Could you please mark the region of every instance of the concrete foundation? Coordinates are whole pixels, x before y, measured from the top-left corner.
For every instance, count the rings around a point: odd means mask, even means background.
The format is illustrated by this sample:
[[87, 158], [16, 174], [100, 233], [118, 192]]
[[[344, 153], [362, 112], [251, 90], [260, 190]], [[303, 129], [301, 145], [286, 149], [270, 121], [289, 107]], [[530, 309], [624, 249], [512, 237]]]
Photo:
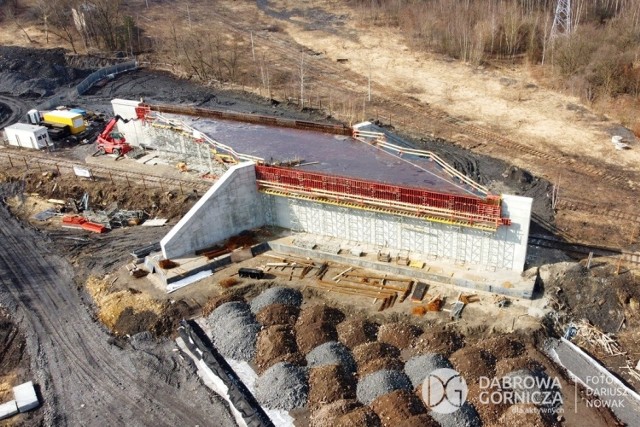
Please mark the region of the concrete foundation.
[[197, 250], [209, 247], [245, 230], [259, 227], [265, 224], [264, 209], [261, 205], [262, 198], [258, 194], [256, 182], [254, 164], [250, 162], [245, 162], [231, 167], [201, 198], [194, 206], [172, 229], [161, 241], [161, 246], [164, 257], [170, 259], [192, 254]]
[[502, 204], [503, 216], [511, 219], [511, 225], [499, 227], [497, 231], [493, 232], [406, 217], [389, 213], [380, 213], [310, 201], [258, 193], [253, 163], [247, 162], [232, 167], [220, 179], [161, 241], [162, 253], [167, 259], [192, 255], [196, 250], [209, 247], [245, 230], [266, 225], [277, 226], [295, 231], [338, 238], [384, 248], [420, 253], [428, 260], [442, 260], [458, 265], [475, 265], [491, 271], [504, 270], [522, 272], [525, 265], [532, 199], [518, 196], [504, 195]]

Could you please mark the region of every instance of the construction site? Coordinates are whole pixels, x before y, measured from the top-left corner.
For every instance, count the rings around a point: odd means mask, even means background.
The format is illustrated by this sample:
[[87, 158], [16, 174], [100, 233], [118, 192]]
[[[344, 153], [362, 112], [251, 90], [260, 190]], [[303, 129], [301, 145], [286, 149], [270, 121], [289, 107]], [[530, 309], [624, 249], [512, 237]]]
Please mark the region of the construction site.
[[[293, 7], [286, 2], [226, 3], [212, 14], [228, 31], [241, 33], [254, 12], [261, 25], [281, 25], [280, 29], [252, 30], [249, 56], [256, 65], [263, 49], [285, 61], [305, 45], [310, 65], [297, 58], [299, 99], [292, 98], [286, 82], [268, 89], [194, 83], [130, 58], [117, 60], [67, 55], [63, 50], [0, 46], [0, 324], [0, 425], [177, 425], [318, 427], [341, 426], [635, 426], [640, 409], [639, 311], [636, 186], [640, 179], [636, 136], [622, 125], [598, 117], [576, 101], [532, 85], [523, 75], [517, 99], [503, 93], [514, 76], [505, 69], [470, 74], [447, 62], [452, 80], [467, 80], [465, 96], [452, 90], [441, 99], [429, 89], [397, 88], [406, 75], [383, 75], [360, 67], [375, 36], [343, 6], [329, 2]], [[445, 390], [433, 400], [434, 373], [455, 372], [461, 399]], [[415, 72], [434, 86], [443, 78], [440, 67], [416, 56]], [[473, 106], [468, 97], [480, 94], [497, 109], [506, 102], [514, 117], [500, 116]], [[570, 150], [561, 132], [573, 132], [592, 143], [592, 151]], [[188, 25], [198, 28], [207, 6], [193, 2]], [[310, 35], [325, 31], [347, 49], [336, 51]], [[350, 93], [356, 86], [368, 88], [355, 102], [341, 101], [335, 90]], [[377, 55], [393, 55], [394, 49], [377, 40]], [[147, 5], [145, 13], [154, 18], [164, 5]], [[259, 62], [263, 83], [268, 80], [265, 62]], [[385, 72], [404, 66], [401, 56]]]

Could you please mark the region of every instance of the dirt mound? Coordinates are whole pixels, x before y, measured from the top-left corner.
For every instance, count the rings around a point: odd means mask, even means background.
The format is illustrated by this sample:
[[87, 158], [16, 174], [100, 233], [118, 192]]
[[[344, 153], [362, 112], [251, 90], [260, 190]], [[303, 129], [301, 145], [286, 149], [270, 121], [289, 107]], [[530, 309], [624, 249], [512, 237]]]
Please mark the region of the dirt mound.
[[419, 355], [431, 353], [440, 353], [447, 357], [464, 346], [464, 341], [462, 336], [457, 332], [445, 330], [437, 331], [432, 331], [430, 330], [415, 338], [409, 350], [412, 355]]
[[483, 349], [498, 355], [502, 359], [514, 358], [522, 355], [525, 351], [525, 345], [521, 342], [512, 337], [504, 335], [496, 337], [492, 337], [482, 341], [474, 345], [475, 348]]
[[359, 365], [358, 372], [359, 377], [363, 377], [374, 372], [381, 370], [396, 370], [400, 371], [404, 369], [404, 364], [398, 358], [388, 357], [384, 357], [382, 358], [374, 359], [362, 365]]
[[315, 304], [303, 308], [298, 318], [297, 325], [306, 325], [315, 324], [319, 322], [330, 324], [334, 326], [341, 322], [345, 319], [345, 314], [336, 308], [327, 306], [323, 304]]
[[108, 279], [99, 279], [92, 276], [86, 281], [86, 288], [98, 307], [98, 317], [107, 327], [119, 335], [135, 334], [146, 330], [156, 332], [155, 327], [164, 311], [166, 304], [155, 300], [144, 294], [133, 292], [129, 290], [122, 290], [111, 292], [112, 286]]
[[397, 423], [395, 427], [439, 427], [439, 424], [432, 418], [427, 414], [419, 414], [421, 415], [416, 415], [404, 420]]
[[311, 414], [310, 421], [310, 427], [333, 427], [338, 425], [337, 420], [342, 416], [353, 411], [358, 408], [363, 407], [360, 403], [354, 400], [348, 399], [350, 400], [339, 400], [322, 406]]
[[300, 318], [295, 326], [296, 338], [298, 348], [302, 354], [306, 354], [318, 346], [327, 342], [337, 340], [337, 333], [334, 325], [329, 323], [320, 321], [321, 322], [312, 323], [300, 322]]
[[293, 325], [295, 324], [300, 311], [298, 307], [282, 304], [272, 304], [260, 310], [256, 316], [256, 319], [265, 327], [276, 325]]
[[338, 336], [335, 325], [343, 321], [345, 317], [343, 313], [338, 309], [321, 304], [308, 306], [301, 310], [295, 326], [298, 348], [302, 354], [307, 354], [317, 346], [330, 341], [338, 341]]
[[419, 328], [413, 325], [397, 322], [399, 323], [389, 323], [381, 325], [378, 331], [378, 341], [390, 344], [400, 349], [408, 348], [417, 336], [418, 337], [423, 331]]
[[523, 369], [527, 369], [531, 371], [536, 372], [544, 371], [545, 367], [539, 362], [524, 356], [510, 359], [501, 359], [496, 362], [495, 373], [496, 377], [500, 378], [509, 373]]
[[485, 350], [478, 349], [474, 347], [466, 347], [452, 354], [449, 359], [455, 368], [465, 379], [468, 384], [477, 382], [479, 377], [483, 376], [491, 378], [495, 375], [496, 357], [492, 354]]
[[508, 426], [512, 426], [517, 425], [531, 427], [546, 427], [553, 424], [546, 420], [535, 405], [531, 404], [515, 404], [508, 408], [500, 418], [499, 425]]
[[341, 400], [355, 398], [355, 380], [353, 376], [347, 372], [339, 365], [326, 365], [313, 368], [310, 370], [309, 383], [309, 404], [311, 408], [316, 408]]
[[347, 319], [336, 326], [339, 339], [343, 344], [352, 349], [363, 343], [375, 341], [377, 336], [379, 326], [360, 317]]
[[374, 360], [384, 358], [398, 358], [400, 355], [400, 351], [394, 346], [389, 344], [378, 342], [372, 342], [368, 343], [362, 344], [353, 349], [352, 353], [359, 369], [363, 366]]
[[[487, 403], [489, 401], [491, 392], [499, 390], [489, 389], [481, 389], [478, 384], [468, 384], [468, 389], [467, 402], [468, 402], [475, 407], [484, 425], [489, 425], [497, 422], [504, 412], [508, 409], [508, 405], [500, 403], [499, 404]], [[486, 393], [480, 396], [481, 392]]]
[[413, 416], [426, 413], [426, 409], [420, 398], [413, 393], [405, 390], [397, 390], [379, 397], [373, 401], [370, 405], [373, 410], [378, 416], [383, 427], [395, 427], [398, 422], [404, 421]]
[[290, 326], [284, 325], [276, 325], [262, 329], [258, 335], [256, 349], [257, 347], [255, 361], [258, 368], [258, 372], [261, 373], [275, 364], [281, 362], [286, 361], [295, 364], [304, 364], [304, 357], [298, 353], [295, 337], [293, 330]]
[[207, 317], [217, 308], [221, 305], [230, 302], [236, 302], [234, 301], [244, 302], [243, 297], [229, 292], [222, 293], [223, 294], [209, 298], [205, 304], [202, 311], [203, 316]]
[[345, 427], [377, 427], [381, 426], [380, 420], [370, 407], [361, 407], [340, 417], [336, 422], [336, 426]]
[[543, 281], [545, 289], [560, 289], [557, 295], [559, 302], [564, 304], [566, 313], [576, 319], [586, 319], [606, 333], [616, 333], [624, 314], [637, 318], [638, 311], [633, 309], [631, 300], [640, 301], [640, 280], [630, 274], [615, 275], [616, 266], [603, 266], [590, 269], [589, 270], [579, 265], [569, 269], [563, 274], [552, 276]]
[[69, 67], [66, 60], [64, 48], [48, 49], [31, 49], [12, 46], [0, 46], [0, 92], [8, 93], [18, 96], [44, 96], [52, 94], [58, 88], [82, 77], [87, 74]]

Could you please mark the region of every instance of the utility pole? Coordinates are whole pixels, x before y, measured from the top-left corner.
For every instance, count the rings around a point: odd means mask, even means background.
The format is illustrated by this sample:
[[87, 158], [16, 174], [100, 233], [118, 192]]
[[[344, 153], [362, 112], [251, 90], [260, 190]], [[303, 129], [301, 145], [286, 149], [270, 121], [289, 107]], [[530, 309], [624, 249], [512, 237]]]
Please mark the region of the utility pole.
[[558, 0], [555, 13], [554, 21], [552, 26], [550, 38], [553, 39], [561, 35], [570, 35], [572, 30], [571, 25], [572, 21], [571, 14], [571, 0]]

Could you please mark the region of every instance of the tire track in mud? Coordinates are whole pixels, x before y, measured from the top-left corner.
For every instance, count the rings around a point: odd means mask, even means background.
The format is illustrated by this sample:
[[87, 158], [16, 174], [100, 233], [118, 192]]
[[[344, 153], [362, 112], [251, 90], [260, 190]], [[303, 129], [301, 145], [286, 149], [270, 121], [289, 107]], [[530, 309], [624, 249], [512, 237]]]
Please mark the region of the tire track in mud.
[[136, 359], [135, 352], [119, 349], [107, 343], [108, 335], [91, 317], [72, 281], [72, 270], [68, 263], [37, 240], [42, 238], [33, 229], [25, 228], [8, 213], [4, 207], [0, 207], [0, 284], [17, 306], [17, 319], [25, 332], [34, 370], [39, 375], [49, 424], [62, 425], [111, 425], [118, 424], [141, 425], [207, 425], [217, 412], [221, 425], [230, 420], [225, 408], [212, 403], [210, 407], [199, 406], [186, 395], [162, 380], [163, 373], [156, 373]]
[[[19, 121], [19, 119], [25, 115], [28, 109], [27, 105], [21, 101], [16, 98], [0, 94], [0, 104], [3, 104], [10, 112], [5, 115], [0, 115], [0, 128], [3, 128], [7, 126], [15, 123]], [[0, 112], [3, 110], [0, 108]]]

